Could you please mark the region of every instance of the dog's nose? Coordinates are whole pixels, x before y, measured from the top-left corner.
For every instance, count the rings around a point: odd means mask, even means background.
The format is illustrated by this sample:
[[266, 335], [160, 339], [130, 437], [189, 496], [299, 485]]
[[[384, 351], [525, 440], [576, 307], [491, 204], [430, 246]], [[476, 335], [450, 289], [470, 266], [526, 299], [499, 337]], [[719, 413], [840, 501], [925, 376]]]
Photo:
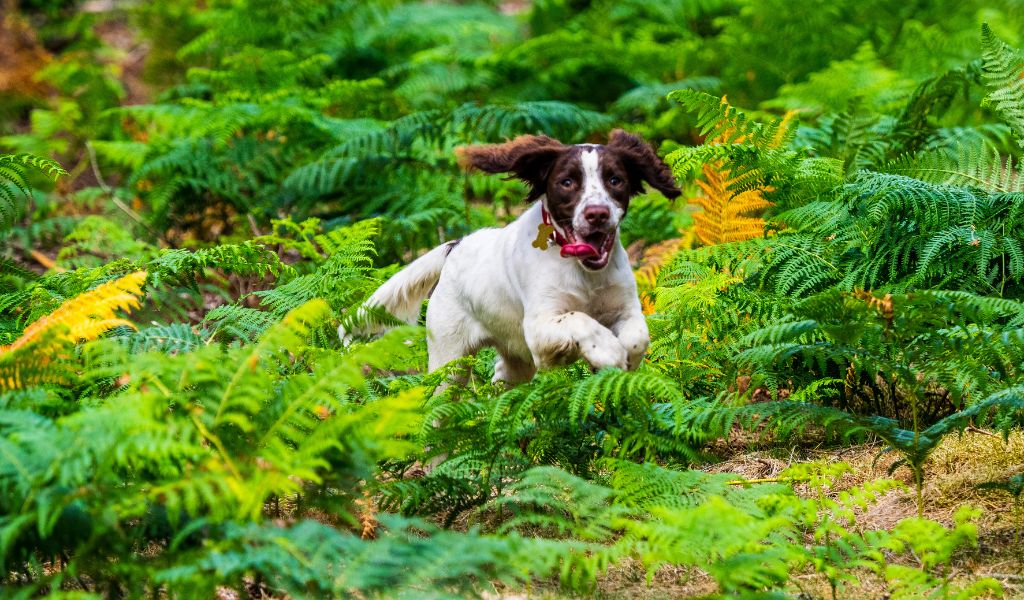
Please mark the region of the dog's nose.
[[586, 221], [592, 226], [602, 226], [606, 224], [610, 217], [610, 212], [607, 207], [598, 205], [585, 207], [583, 215]]

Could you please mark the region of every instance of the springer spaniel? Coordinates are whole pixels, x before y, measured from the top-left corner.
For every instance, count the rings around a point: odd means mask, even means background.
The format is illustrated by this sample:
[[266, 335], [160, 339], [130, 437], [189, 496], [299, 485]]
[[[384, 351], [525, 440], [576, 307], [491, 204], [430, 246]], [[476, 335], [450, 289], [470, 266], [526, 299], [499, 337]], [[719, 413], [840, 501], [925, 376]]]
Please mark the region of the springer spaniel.
[[[546, 136], [525, 135], [503, 144], [458, 148], [460, 164], [489, 173], [507, 173], [528, 183], [530, 190], [526, 200], [535, 203], [516, 220], [503, 228], [488, 228], [430, 250], [387, 281], [366, 301], [365, 306], [382, 308], [408, 323], [417, 322], [422, 301], [430, 296], [426, 317], [430, 371], [491, 345], [499, 352], [493, 380], [512, 383], [530, 380], [539, 368], [570, 363], [582, 357], [595, 369], [607, 367], [634, 369], [641, 362], [650, 340], [627, 255], [618, 238], [618, 228], [627, 211], [630, 199], [643, 191], [644, 181], [671, 199], [681, 194], [669, 169], [643, 140], [622, 130], [614, 130], [607, 145], [583, 144], [567, 145]], [[344, 327], [338, 330], [344, 340], [348, 337]]]

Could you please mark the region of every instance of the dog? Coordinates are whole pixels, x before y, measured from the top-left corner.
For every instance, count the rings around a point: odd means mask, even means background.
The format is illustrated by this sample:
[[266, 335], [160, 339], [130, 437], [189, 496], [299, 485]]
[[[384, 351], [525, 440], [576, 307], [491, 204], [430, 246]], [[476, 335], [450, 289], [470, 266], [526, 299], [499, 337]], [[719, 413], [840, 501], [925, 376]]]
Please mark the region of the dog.
[[[506, 173], [525, 182], [530, 190], [525, 201], [534, 203], [518, 219], [502, 228], [488, 228], [434, 248], [389, 279], [363, 305], [370, 309], [382, 309], [410, 324], [417, 322], [423, 300], [430, 298], [426, 314], [428, 366], [431, 371], [490, 346], [498, 351], [493, 380], [512, 384], [532, 379], [538, 369], [572, 363], [582, 357], [595, 371], [609, 366], [630, 371], [640, 365], [650, 340], [630, 265], [618, 234], [632, 197], [644, 192], [644, 182], [671, 199], [681, 195], [670, 169], [640, 137], [615, 129], [605, 145], [585, 144], [567, 145], [544, 135], [525, 135], [503, 144], [460, 147], [457, 152], [461, 166], [489, 173]], [[344, 340], [349, 335], [342, 326], [338, 332]]]

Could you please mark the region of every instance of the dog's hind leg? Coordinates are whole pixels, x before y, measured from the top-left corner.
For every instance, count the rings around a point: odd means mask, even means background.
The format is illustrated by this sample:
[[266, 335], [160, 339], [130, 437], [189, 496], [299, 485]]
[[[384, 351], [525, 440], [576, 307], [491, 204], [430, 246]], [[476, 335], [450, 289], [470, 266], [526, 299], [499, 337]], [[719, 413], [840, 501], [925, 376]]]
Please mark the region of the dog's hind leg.
[[431, 328], [428, 321], [427, 343], [428, 347], [428, 370], [432, 372], [443, 367], [448, 363], [473, 354], [481, 349], [484, 345], [481, 335], [466, 330], [465, 321], [454, 326], [444, 326]]
[[[484, 341], [476, 323], [460, 312], [428, 304], [427, 325], [428, 369], [432, 372], [442, 369], [451, 362], [473, 354], [483, 347]], [[450, 370], [434, 391], [435, 396], [451, 391], [450, 398], [457, 400], [469, 377], [469, 369], [460, 367]], [[425, 474], [430, 473], [448, 459], [448, 453], [436, 447], [427, 446], [424, 450], [426, 459], [416, 466], [416, 470]], [[443, 419], [432, 419], [431, 424], [435, 430], [442, 430], [445, 424]]]

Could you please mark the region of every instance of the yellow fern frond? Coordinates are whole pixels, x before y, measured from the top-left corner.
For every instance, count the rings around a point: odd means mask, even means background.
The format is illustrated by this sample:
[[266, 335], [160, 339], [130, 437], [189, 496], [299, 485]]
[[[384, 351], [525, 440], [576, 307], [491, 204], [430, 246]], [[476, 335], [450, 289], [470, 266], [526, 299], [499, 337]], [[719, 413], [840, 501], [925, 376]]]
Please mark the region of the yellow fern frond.
[[66, 301], [53, 312], [38, 319], [27, 327], [21, 336], [8, 346], [0, 346], [0, 389], [16, 389], [40, 383], [55, 383], [63, 381], [66, 368], [66, 350], [69, 344], [95, 339], [116, 326], [135, 327], [131, 322], [117, 316], [119, 311], [126, 311], [139, 306], [139, 298], [147, 276], [147, 272], [136, 272], [99, 286]]
[[[734, 194], [730, 189], [735, 180], [726, 160], [719, 160], [702, 165], [703, 179], [695, 181], [703, 193], [687, 202], [701, 208], [702, 212], [694, 214], [694, 230], [699, 241], [705, 245], [712, 245], [733, 241], [739, 241], [763, 235], [765, 222], [759, 216], [773, 204], [765, 198], [764, 194], [773, 190], [770, 186], [757, 187]], [[785, 114], [769, 147], [776, 147], [782, 143], [797, 112], [791, 111]], [[732, 137], [732, 131], [727, 130], [708, 142], [713, 145], [722, 143]], [[744, 137], [733, 139], [733, 143], [743, 143]], [[726, 103], [724, 95], [722, 101]]]
[[95, 339], [116, 326], [124, 325], [134, 327], [129, 321], [116, 317], [117, 311], [137, 308], [147, 274], [143, 271], [138, 271], [101, 285], [66, 301], [53, 312], [40, 318], [28, 326], [20, 337], [8, 346], [0, 346], [0, 353], [16, 350], [41, 338], [45, 332], [58, 328], [62, 325], [67, 328], [66, 339], [72, 342], [77, 342]]
[[776, 148], [780, 146], [785, 139], [796, 116], [798, 115], [799, 111], [795, 110], [791, 110], [786, 112], [780, 122], [775, 134], [769, 147]]
[[655, 306], [653, 292], [656, 286], [658, 276], [662, 268], [681, 250], [693, 247], [694, 232], [690, 228], [684, 236], [663, 241], [648, 247], [644, 252], [634, 273], [637, 283], [642, 307], [644, 314], [653, 314]]
[[704, 180], [696, 181], [704, 194], [688, 201], [704, 210], [694, 214], [694, 229], [701, 244], [710, 245], [753, 238], [763, 234], [765, 222], [758, 216], [773, 204], [765, 199], [764, 193], [772, 189], [767, 187], [751, 189], [735, 194], [729, 188], [731, 183], [729, 169], [723, 165], [725, 161], [718, 161], [703, 166]]

